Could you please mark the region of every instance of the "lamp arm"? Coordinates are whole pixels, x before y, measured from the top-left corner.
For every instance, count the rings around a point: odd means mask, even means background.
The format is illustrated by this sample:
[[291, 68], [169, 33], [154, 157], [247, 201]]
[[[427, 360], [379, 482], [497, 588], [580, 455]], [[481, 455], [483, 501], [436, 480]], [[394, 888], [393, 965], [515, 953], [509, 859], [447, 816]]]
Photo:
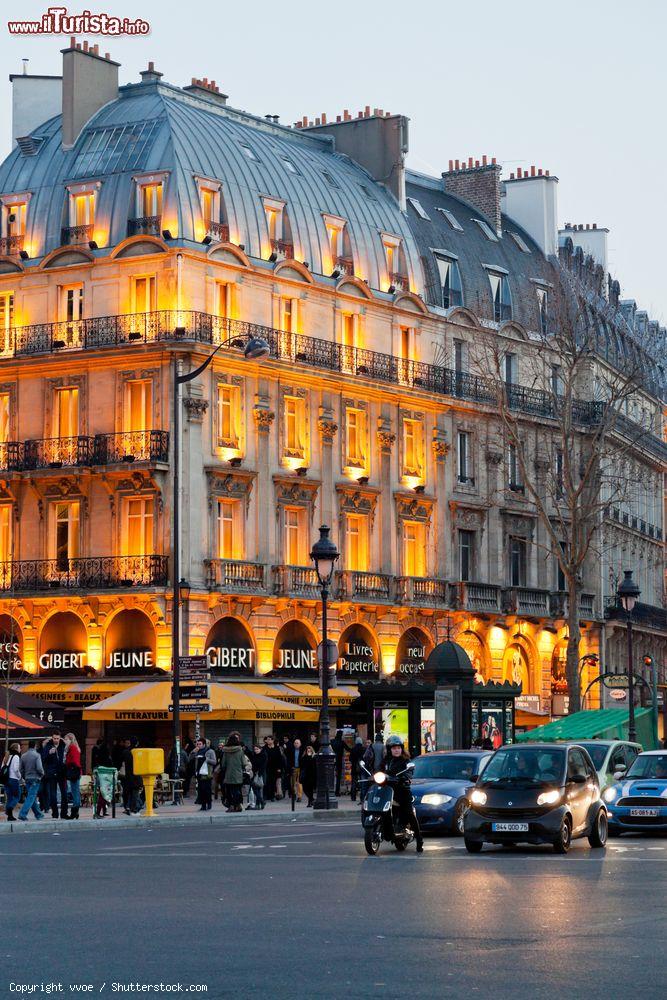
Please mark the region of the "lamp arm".
[[236, 341], [240, 338], [237, 336], [232, 336], [219, 344], [212, 353], [208, 356], [204, 362], [193, 371], [183, 375], [176, 375], [177, 384], [184, 384], [193, 380], [205, 371], [216, 355], [222, 348], [230, 345], [234, 341]]

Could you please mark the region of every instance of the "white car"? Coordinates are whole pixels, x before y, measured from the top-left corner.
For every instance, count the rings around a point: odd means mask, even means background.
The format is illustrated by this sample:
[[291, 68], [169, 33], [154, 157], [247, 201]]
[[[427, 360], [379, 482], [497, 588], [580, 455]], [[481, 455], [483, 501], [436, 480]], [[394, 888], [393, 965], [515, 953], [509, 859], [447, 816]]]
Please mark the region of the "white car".
[[596, 739], [585, 739], [577, 741], [566, 741], [571, 745], [576, 745], [584, 747], [591, 758], [598, 775], [601, 792], [615, 783], [614, 774], [619, 773], [625, 773], [630, 767], [643, 748], [640, 744], [627, 741]]

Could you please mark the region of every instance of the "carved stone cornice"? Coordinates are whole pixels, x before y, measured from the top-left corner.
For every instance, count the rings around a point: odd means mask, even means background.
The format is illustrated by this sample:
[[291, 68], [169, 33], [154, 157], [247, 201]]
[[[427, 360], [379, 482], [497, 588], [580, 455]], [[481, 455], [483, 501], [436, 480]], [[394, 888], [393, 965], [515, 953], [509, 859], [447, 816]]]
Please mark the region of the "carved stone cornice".
[[187, 397], [183, 400], [187, 413], [189, 421], [195, 423], [202, 423], [205, 414], [208, 408], [209, 404], [208, 400], [202, 398], [192, 397]]
[[373, 526], [380, 489], [356, 484], [338, 483], [335, 488], [339, 498], [339, 506], [340, 514], [360, 514], [369, 516], [371, 529]]
[[438, 462], [444, 462], [450, 451], [451, 446], [440, 431], [434, 430], [431, 446], [435, 461]]
[[275, 419], [275, 413], [272, 411], [262, 406], [256, 405], [253, 408], [253, 416], [258, 432], [268, 434]]
[[393, 444], [395, 443], [396, 435], [390, 431], [384, 430], [377, 430], [377, 436], [378, 448], [381, 453], [387, 454], [391, 452]]
[[292, 505], [313, 507], [321, 484], [315, 480], [311, 480], [301, 477], [274, 475], [273, 480], [277, 507], [287, 504]]
[[479, 530], [483, 532], [486, 522], [486, 518], [487, 512], [486, 508], [470, 504], [464, 504], [453, 500], [449, 500], [450, 518], [452, 532], [456, 529]]
[[332, 445], [333, 441], [338, 430], [338, 424], [333, 421], [320, 417], [318, 420], [318, 428], [323, 444]]
[[253, 486], [257, 475], [255, 471], [242, 469], [234, 470], [207, 468], [205, 469], [208, 481], [208, 506], [211, 511], [216, 500], [220, 498], [245, 501], [246, 516], [248, 512]]
[[397, 522], [406, 519], [416, 521], [428, 524], [430, 523], [434, 505], [434, 498], [412, 493], [404, 493], [394, 492], [394, 498], [396, 509]]

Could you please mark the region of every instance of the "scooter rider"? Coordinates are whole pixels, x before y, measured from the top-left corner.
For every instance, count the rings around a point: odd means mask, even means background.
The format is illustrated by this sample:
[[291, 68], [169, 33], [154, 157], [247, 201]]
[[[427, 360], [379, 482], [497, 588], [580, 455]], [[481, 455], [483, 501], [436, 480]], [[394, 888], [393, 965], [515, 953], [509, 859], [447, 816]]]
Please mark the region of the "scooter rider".
[[[398, 806], [400, 820], [407, 827], [411, 828], [415, 836], [417, 854], [423, 852], [423, 839], [419, 825], [412, 802], [412, 795], [410, 789], [410, 779], [408, 774], [401, 774], [396, 780], [394, 787], [394, 798]], [[395, 777], [405, 770], [406, 766], [410, 759], [409, 755], [404, 749], [403, 743], [398, 735], [390, 735], [386, 742], [386, 755], [382, 763], [381, 770], [391, 777]]]

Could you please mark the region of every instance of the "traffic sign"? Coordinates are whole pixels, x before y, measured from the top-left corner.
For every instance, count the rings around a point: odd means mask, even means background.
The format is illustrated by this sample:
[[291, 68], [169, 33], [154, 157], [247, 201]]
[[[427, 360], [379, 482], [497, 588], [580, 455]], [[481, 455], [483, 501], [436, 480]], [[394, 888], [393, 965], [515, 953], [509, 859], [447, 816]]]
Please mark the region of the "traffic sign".
[[179, 657], [179, 663], [180, 671], [183, 676], [187, 675], [189, 676], [196, 673], [208, 673], [209, 669], [209, 663], [206, 655], [195, 655], [193, 656], [183, 656]]
[[179, 701], [196, 700], [206, 700], [209, 695], [208, 684], [189, 684], [187, 685], [179, 685]]
[[[188, 702], [179, 705], [180, 711], [190, 713], [196, 713], [200, 714], [210, 712], [211, 710], [211, 704], [207, 702]], [[168, 711], [173, 713], [174, 708], [173, 704], [168, 706]]]

